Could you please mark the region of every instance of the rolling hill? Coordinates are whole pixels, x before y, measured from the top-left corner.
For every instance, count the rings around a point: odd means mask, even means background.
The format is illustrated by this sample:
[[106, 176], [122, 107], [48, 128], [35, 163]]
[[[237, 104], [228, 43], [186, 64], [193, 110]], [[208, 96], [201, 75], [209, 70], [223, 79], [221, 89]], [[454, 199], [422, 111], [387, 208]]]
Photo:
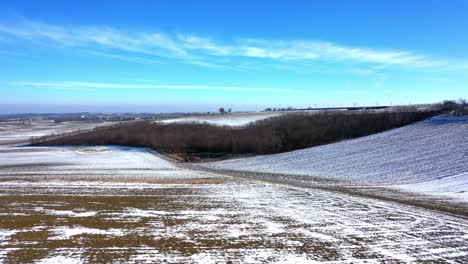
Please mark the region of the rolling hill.
[[368, 136], [321, 146], [291, 152], [210, 163], [201, 165], [211, 169], [220, 170], [287, 175], [291, 177], [302, 176], [335, 180], [341, 184], [364, 186], [390, 186], [420, 192], [456, 194], [464, 199], [468, 199], [468, 116], [438, 116], [433, 118], [407, 126]]

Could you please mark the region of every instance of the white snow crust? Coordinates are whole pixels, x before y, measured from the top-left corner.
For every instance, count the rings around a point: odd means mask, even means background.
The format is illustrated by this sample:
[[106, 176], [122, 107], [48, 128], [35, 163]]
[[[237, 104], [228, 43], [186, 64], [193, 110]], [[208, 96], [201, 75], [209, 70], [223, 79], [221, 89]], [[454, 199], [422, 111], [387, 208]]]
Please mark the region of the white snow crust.
[[262, 112], [260, 113], [237, 113], [221, 115], [199, 116], [195, 116], [180, 118], [171, 119], [159, 121], [158, 122], [167, 124], [172, 123], [204, 123], [212, 125], [223, 126], [244, 126], [257, 121], [277, 116], [282, 113], [270, 113]]
[[468, 191], [468, 116], [439, 116], [415, 124], [373, 135], [322, 146], [285, 153], [224, 161], [203, 165], [212, 169], [292, 175], [310, 176], [328, 179], [333, 179], [351, 185], [376, 185], [393, 186], [407, 190], [435, 193], [455, 194], [466, 198]]

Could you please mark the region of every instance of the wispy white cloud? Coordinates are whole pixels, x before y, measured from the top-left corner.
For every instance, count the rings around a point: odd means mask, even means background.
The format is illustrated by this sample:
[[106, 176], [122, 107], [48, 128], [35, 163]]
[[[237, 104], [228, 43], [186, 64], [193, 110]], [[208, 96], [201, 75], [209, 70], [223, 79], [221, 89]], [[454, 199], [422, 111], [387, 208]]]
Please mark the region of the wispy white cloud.
[[169, 90], [200, 90], [223, 91], [239, 91], [274, 92], [292, 92], [293, 90], [286, 88], [275, 88], [255, 87], [233, 86], [202, 85], [182, 84], [136, 84], [114, 83], [92, 82], [41, 82], [21, 81], [16, 82], [9, 82], [8, 85], [26, 87], [48, 88], [67, 89], [136, 89]]
[[91, 55], [109, 58], [121, 60], [126, 61], [142, 63], [155, 64], [161, 64], [161, 61], [154, 59], [144, 57], [123, 55], [119, 54], [102, 52], [100, 51], [86, 51], [87, 53]]
[[235, 47], [227, 45], [223, 45], [219, 44], [208, 38], [204, 37], [197, 36], [185, 34], [177, 34], [177, 38], [182, 46], [186, 49], [191, 50], [197, 50], [204, 51], [212, 55], [223, 56], [227, 56], [231, 55], [235, 53]]
[[15, 25], [8, 25], [0, 24], [0, 32], [5, 36], [10, 36], [47, 44], [51, 43], [61, 45], [65, 47], [81, 47], [95, 49], [103, 48], [135, 53], [159, 56], [167, 56], [186, 55], [184, 49], [179, 48], [179, 45], [173, 41], [171, 37], [162, 33], [130, 32], [123, 31], [108, 27], [97, 26], [93, 27], [68, 27], [52, 25], [33, 21], [25, 20], [20, 23]]
[[386, 66], [396, 65], [417, 68], [437, 68], [446, 67], [468, 69], [468, 62], [449, 59], [443, 59], [408, 51], [394, 50], [380, 50], [368, 48], [346, 46], [330, 42], [306, 40], [287, 40], [243, 39], [232, 40], [228, 43], [217, 41], [211, 38], [188, 34], [177, 34], [131, 30], [121, 30], [113, 27], [97, 26], [65, 26], [53, 25], [24, 19], [20, 23], [8, 24], [0, 24], [0, 38], [4, 37], [17, 38], [32, 41], [36, 43], [54, 44], [66, 47], [76, 47], [90, 50], [98, 56], [103, 54], [118, 59], [130, 58], [138, 55], [140, 61], [153, 60], [157, 57], [169, 58], [186, 63], [194, 64], [207, 67], [216, 67], [224, 64], [228, 64], [224, 58], [235, 58], [239, 57], [271, 60], [281, 64], [297, 61], [339, 62], [341, 61]]

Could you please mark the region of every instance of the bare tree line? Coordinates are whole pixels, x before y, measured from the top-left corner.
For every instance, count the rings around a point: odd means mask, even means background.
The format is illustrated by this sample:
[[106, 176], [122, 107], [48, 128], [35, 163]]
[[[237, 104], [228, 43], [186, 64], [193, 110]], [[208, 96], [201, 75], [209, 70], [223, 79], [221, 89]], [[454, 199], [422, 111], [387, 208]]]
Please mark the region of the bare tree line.
[[435, 110], [421, 111], [406, 109], [400, 111], [390, 112], [374, 112], [370, 111], [358, 112], [339, 111], [315, 113], [300, 113], [288, 114], [256, 122], [242, 128], [213, 126], [206, 124], [165, 124], [143, 121], [96, 128], [86, 131], [79, 131], [61, 135], [55, 135], [32, 139], [31, 144], [36, 145], [119, 145], [147, 147], [163, 152], [189, 156], [194, 153], [254, 154], [269, 154], [295, 150], [334, 142], [372, 134], [413, 123], [433, 116], [440, 112]]

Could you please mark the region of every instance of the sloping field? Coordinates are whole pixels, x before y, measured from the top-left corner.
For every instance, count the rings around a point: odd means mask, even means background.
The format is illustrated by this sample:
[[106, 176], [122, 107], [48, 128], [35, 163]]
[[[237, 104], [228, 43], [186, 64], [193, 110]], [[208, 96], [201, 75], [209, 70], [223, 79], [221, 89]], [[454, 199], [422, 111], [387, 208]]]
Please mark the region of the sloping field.
[[[69, 181], [52, 179], [39, 181], [30, 174], [29, 179], [13, 180], [2, 179], [0, 185], [0, 263], [237, 263], [315, 263], [319, 262], [346, 263], [408, 263], [416, 261], [428, 263], [466, 263], [468, 259], [468, 222], [464, 219], [402, 205], [321, 190], [297, 188], [246, 180], [226, 178], [219, 182], [180, 183], [176, 184], [96, 181], [74, 181], [66, 170], [62, 169], [63, 174], [70, 177]], [[154, 164], [153, 177], [157, 178], [160, 173], [158, 166], [166, 167], [162, 161]], [[208, 177], [202, 175], [192, 177]]]
[[68, 122], [56, 123], [52, 120], [40, 120], [38, 121], [34, 121], [29, 125], [22, 124], [21, 122], [0, 122], [0, 145], [8, 145], [23, 144], [28, 142], [31, 137], [38, 137], [52, 134], [53, 133], [58, 134], [72, 131], [80, 129], [86, 129], [113, 124], [110, 122]]
[[316, 177], [320, 179], [330, 179], [346, 185], [373, 185], [396, 186], [410, 190], [440, 193], [458, 193], [462, 199], [467, 199], [468, 185], [468, 117], [440, 116], [401, 128], [361, 138], [287, 153], [224, 161], [200, 165], [208, 168], [220, 170], [278, 174]]
[[162, 159], [155, 157], [153, 153], [147, 149], [141, 148], [130, 148], [114, 146], [104, 147], [78, 147], [58, 148], [48, 147], [26, 147], [0, 148], [0, 180], [25, 180], [29, 181], [48, 180], [79, 180], [92, 181], [145, 182], [178, 181], [218, 177], [211, 174], [192, 172], [188, 170], [181, 170], [171, 163]]
[[208, 124], [220, 126], [244, 126], [254, 122], [276, 116], [281, 115], [281, 113], [262, 112], [258, 113], [236, 113], [220, 115], [210, 115], [196, 116], [180, 118], [164, 120], [158, 122], [169, 124], [170, 123], [195, 123]]
[[273, 184], [184, 169], [164, 160], [147, 149], [111, 146], [95, 147], [4, 147], [0, 148], [0, 263], [237, 263], [315, 263], [319, 261], [337, 263], [403, 263], [412, 261], [450, 263], [464, 263], [468, 261], [468, 223], [466, 219], [419, 208], [335, 192]]

